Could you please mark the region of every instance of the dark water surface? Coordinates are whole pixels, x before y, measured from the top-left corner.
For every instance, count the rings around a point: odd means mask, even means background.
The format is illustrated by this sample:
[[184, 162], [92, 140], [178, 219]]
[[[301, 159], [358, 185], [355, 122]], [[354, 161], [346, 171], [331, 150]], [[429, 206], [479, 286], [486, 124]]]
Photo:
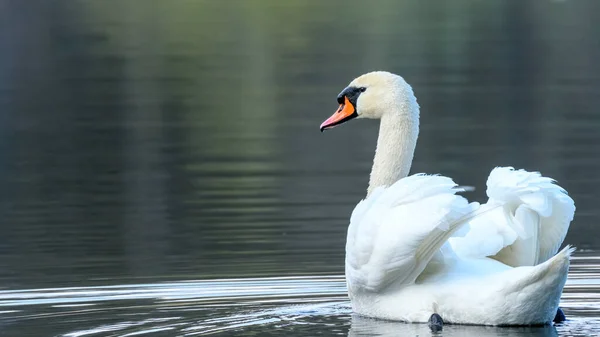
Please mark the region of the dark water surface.
[[577, 213], [565, 242], [578, 247], [562, 304], [570, 321], [557, 327], [521, 328], [446, 327], [443, 336], [587, 336], [600, 334], [600, 155], [600, 50], [599, 1], [377, 1], [153, 1], [0, 1], [0, 288], [0, 334], [10, 336], [133, 336], [256, 335], [429, 336], [426, 326], [376, 321], [352, 316], [342, 277], [346, 226], [353, 207], [365, 194], [377, 133], [377, 122], [360, 120], [320, 135], [318, 125], [336, 109], [335, 95], [354, 77], [369, 70], [385, 69], [401, 74], [414, 88], [421, 106], [421, 132], [412, 172], [442, 173], [477, 189], [468, 198], [484, 201], [486, 176], [494, 166], [513, 166], [541, 172], [558, 180], [576, 201]]

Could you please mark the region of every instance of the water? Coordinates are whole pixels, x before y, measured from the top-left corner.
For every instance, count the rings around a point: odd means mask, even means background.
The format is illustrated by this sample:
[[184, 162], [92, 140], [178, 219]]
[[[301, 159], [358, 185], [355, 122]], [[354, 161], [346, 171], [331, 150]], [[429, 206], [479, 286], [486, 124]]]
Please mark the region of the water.
[[[3, 332], [7, 335], [41, 335], [73, 337], [92, 336], [192, 336], [207, 335], [220, 336], [243, 335], [301, 336], [308, 335], [354, 336], [427, 336], [431, 334], [425, 324], [408, 324], [370, 319], [352, 315], [345, 291], [345, 283], [342, 276], [255, 278], [168, 282], [130, 285], [36, 289], [19, 291], [5, 291], [0, 294], [0, 312], [4, 317]], [[600, 333], [598, 294], [590, 297], [590, 290], [600, 288], [600, 280], [590, 280], [589, 264], [598, 265], [598, 258], [574, 258], [573, 277], [566, 287], [562, 306], [569, 318], [568, 322], [554, 326], [509, 328], [448, 325], [443, 330], [443, 336], [591, 336]]]
[[440, 173], [477, 188], [468, 198], [484, 201], [486, 175], [496, 165], [509, 165], [539, 171], [558, 180], [571, 194], [579, 209], [565, 242], [579, 247], [561, 304], [570, 320], [557, 327], [509, 329], [453, 326], [444, 328], [443, 336], [567, 335], [584, 336], [600, 334], [600, 230], [598, 160], [600, 84], [597, 1], [458, 1], [442, 4], [432, 1], [339, 1], [58, 1], [0, 1], [0, 288], [0, 332], [10, 336], [261, 335], [430, 335], [423, 325], [383, 322], [352, 316], [343, 283], [343, 248], [349, 215], [357, 201], [364, 197], [377, 133], [377, 123], [359, 120], [321, 135], [317, 126], [336, 109], [335, 95], [354, 77], [372, 69], [386, 69], [403, 75], [413, 85], [422, 109], [421, 132], [412, 172]]

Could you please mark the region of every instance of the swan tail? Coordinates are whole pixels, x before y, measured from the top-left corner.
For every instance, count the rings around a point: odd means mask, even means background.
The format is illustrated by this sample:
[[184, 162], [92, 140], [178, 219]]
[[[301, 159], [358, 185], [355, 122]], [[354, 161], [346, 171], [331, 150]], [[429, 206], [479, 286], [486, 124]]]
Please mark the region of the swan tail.
[[575, 249], [570, 246], [566, 246], [558, 253], [546, 261], [535, 266], [520, 267], [510, 269], [499, 284], [498, 292], [504, 294], [497, 307], [502, 308], [501, 303], [509, 302], [513, 304], [503, 312], [503, 324], [522, 324], [526, 322], [530, 324], [545, 324], [551, 322], [555, 316], [559, 305], [561, 295], [567, 278], [571, 255]]
[[454, 239], [450, 242], [459, 254], [479, 257], [488, 256], [513, 267], [522, 266], [533, 266], [544, 262], [556, 254], [566, 235], [575, 212], [574, 202], [563, 188], [556, 184], [553, 179], [543, 176], [537, 172], [528, 172], [524, 170], [515, 170], [511, 167], [496, 167], [491, 173], [487, 181], [487, 193], [489, 200], [482, 208], [497, 207], [494, 211], [470, 221], [470, 230], [464, 237]]
[[534, 284], [539, 284], [539, 282], [544, 282], [554, 286], [560, 285], [560, 293], [561, 292], [567, 277], [568, 270], [570, 265], [570, 260], [575, 248], [569, 245], [568, 245], [550, 259], [542, 263], [532, 267], [531, 273], [513, 285], [515, 292], [524, 289], [522, 288]]

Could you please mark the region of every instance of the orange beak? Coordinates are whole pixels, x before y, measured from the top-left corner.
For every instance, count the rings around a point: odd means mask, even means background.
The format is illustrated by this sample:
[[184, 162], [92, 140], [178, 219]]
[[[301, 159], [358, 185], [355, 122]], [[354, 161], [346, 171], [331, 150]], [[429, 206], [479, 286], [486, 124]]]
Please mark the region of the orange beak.
[[357, 116], [355, 108], [346, 96], [344, 96], [344, 103], [340, 105], [337, 111], [330, 117], [321, 124], [320, 127], [321, 132], [327, 129], [332, 128], [349, 120]]

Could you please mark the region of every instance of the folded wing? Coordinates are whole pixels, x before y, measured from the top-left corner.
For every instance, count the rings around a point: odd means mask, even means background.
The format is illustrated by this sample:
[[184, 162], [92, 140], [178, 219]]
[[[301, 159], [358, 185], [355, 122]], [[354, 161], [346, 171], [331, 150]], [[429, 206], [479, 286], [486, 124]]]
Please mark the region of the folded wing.
[[456, 194], [459, 190], [450, 178], [418, 174], [404, 178], [387, 188], [379, 188], [358, 204], [353, 212], [348, 232], [346, 251], [346, 274], [349, 287], [360, 288], [370, 291], [381, 291], [392, 284], [400, 285], [413, 283], [434, 255], [447, 240], [460, 226], [479, 214], [477, 203], [468, 203], [466, 199]]

